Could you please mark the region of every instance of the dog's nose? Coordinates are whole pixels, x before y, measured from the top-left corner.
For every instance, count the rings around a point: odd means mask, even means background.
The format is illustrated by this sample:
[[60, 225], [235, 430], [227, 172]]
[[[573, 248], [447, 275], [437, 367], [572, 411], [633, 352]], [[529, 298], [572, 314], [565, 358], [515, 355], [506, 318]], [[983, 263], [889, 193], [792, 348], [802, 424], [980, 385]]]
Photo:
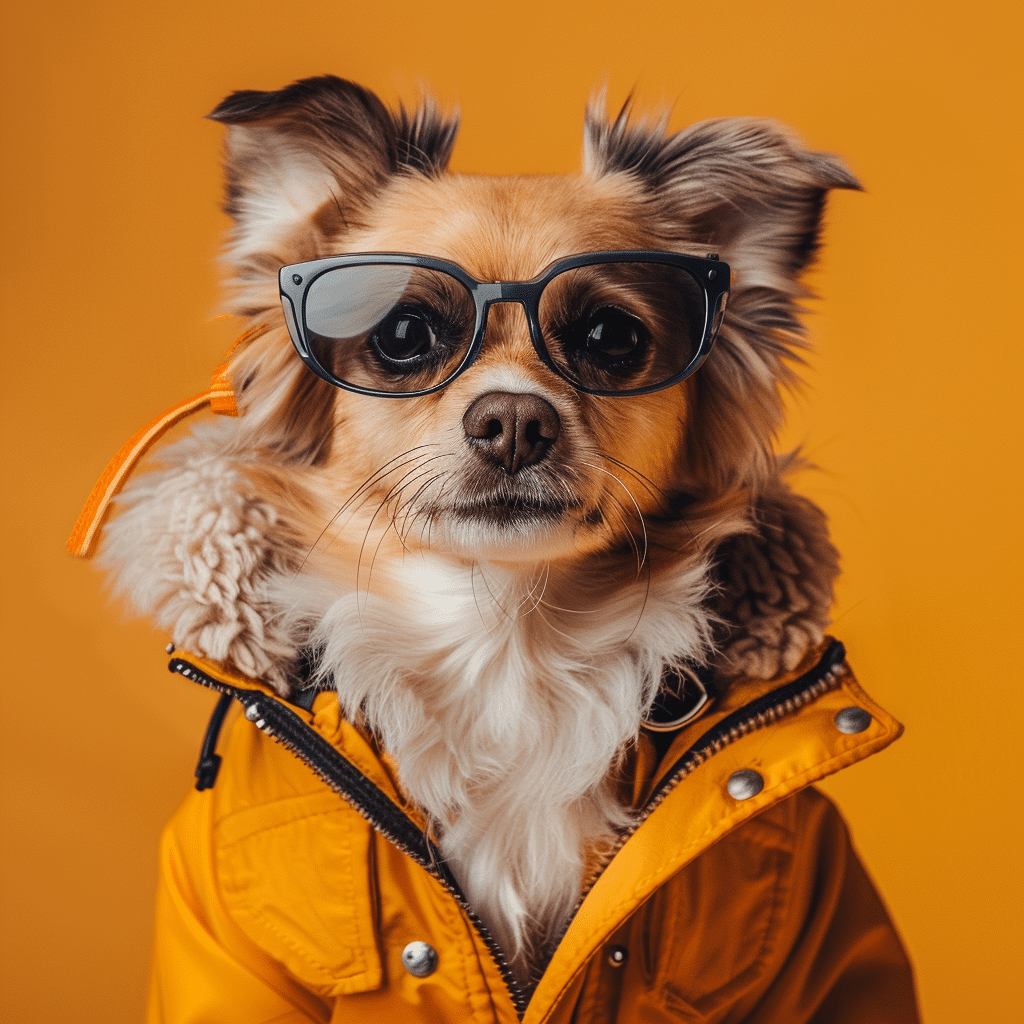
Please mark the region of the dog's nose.
[[479, 396], [467, 409], [463, 418], [464, 431], [471, 444], [510, 475], [517, 473], [521, 468], [541, 461], [559, 435], [560, 420], [556, 410], [549, 402], [534, 394], [496, 391]]

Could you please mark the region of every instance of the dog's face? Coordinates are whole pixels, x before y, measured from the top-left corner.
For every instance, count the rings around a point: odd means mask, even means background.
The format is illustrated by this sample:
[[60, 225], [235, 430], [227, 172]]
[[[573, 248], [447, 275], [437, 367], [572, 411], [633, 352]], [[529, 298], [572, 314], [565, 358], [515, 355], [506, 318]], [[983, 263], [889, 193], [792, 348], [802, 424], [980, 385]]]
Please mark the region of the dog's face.
[[[372, 94], [334, 78], [306, 80], [279, 93], [235, 93], [211, 115], [228, 124], [229, 209], [238, 224], [230, 255], [238, 270], [236, 307], [272, 328], [238, 356], [234, 367], [246, 413], [262, 447], [289, 461], [317, 467], [328, 508], [344, 508], [357, 523], [350, 536], [398, 550], [424, 545], [453, 555], [509, 562], [569, 560], [635, 545], [643, 524], [676, 517], [686, 504], [757, 485], [770, 463], [771, 435], [779, 420], [779, 387], [795, 331], [796, 276], [813, 251], [825, 189], [855, 184], [836, 160], [799, 150], [781, 130], [761, 122], [712, 122], [665, 139], [660, 129], [588, 117], [584, 173], [576, 175], [493, 178], [444, 172], [456, 128], [427, 105], [413, 117], [389, 114]], [[644, 249], [701, 254], [713, 249], [734, 266], [733, 301], [716, 351], [696, 375], [666, 390], [627, 397], [596, 396], [578, 391], [538, 359], [522, 309], [509, 304], [491, 306], [483, 348], [473, 365], [440, 391], [414, 398], [385, 399], [340, 391], [309, 373], [291, 349], [278, 302], [276, 279], [280, 266], [341, 253], [415, 253], [453, 261], [479, 281], [526, 281], [560, 258], [594, 251]]]
[[[419, 398], [388, 400], [343, 393], [334, 396], [334, 444], [325, 459], [328, 479], [337, 482], [339, 500], [387, 465], [397, 468], [374, 481], [374, 509], [387, 494], [404, 543], [411, 548], [428, 540], [432, 549], [497, 560], [566, 559], [620, 543], [638, 530], [637, 513], [656, 514], [664, 504], [663, 491], [673, 488], [685, 431], [686, 395], [682, 388], [619, 399], [581, 393], [543, 364], [533, 346], [523, 308], [506, 303], [490, 309], [483, 348], [472, 366], [443, 389]], [[528, 280], [558, 258], [596, 250], [657, 248], [656, 239], [637, 224], [642, 215], [632, 191], [613, 179], [408, 177], [398, 179], [369, 213], [367, 226], [343, 239], [349, 251], [426, 253], [458, 264], [479, 281]]]

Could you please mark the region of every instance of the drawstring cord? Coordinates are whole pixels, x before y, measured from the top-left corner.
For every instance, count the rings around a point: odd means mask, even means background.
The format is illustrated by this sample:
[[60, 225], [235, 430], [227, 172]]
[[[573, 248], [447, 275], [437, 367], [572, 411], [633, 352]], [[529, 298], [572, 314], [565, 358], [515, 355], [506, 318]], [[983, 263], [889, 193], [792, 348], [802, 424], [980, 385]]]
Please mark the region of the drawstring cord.
[[97, 536], [109, 507], [145, 453], [172, 426], [207, 405], [218, 415], [238, 416], [239, 412], [233, 387], [228, 376], [231, 356], [240, 345], [266, 331], [266, 325], [260, 324], [249, 329], [234, 343], [225, 360], [214, 372], [210, 389], [172, 407], [135, 433], [110, 461], [94, 486], [75, 524], [66, 546], [69, 553], [77, 557], [88, 557], [92, 552]]

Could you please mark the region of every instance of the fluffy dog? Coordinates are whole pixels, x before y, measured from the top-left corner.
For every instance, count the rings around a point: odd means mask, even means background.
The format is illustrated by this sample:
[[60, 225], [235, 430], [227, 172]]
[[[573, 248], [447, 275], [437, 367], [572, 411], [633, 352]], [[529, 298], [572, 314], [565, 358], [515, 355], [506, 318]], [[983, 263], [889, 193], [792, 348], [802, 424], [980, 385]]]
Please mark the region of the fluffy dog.
[[[635, 119], [627, 108], [609, 122], [599, 101], [586, 114], [582, 172], [564, 176], [484, 177], [446, 171], [458, 124], [428, 100], [413, 112], [388, 110], [372, 93], [337, 78], [321, 76], [272, 93], [236, 92], [209, 115], [226, 126], [227, 210], [236, 224], [225, 256], [231, 270], [229, 310], [254, 328], [230, 363], [241, 416], [204, 426], [162, 453], [161, 466], [133, 483], [108, 534], [103, 555], [120, 591], [171, 634], [175, 644], [272, 684], [283, 696], [299, 685], [335, 686], [344, 712], [386, 750], [471, 903], [525, 978], [559, 935], [588, 878], [632, 816], [618, 779], [665, 677], [687, 678], [705, 666], [720, 686], [741, 676], [767, 679], [796, 665], [825, 627], [837, 563], [820, 511], [788, 489], [771, 443], [800, 346], [799, 275], [814, 255], [826, 192], [858, 185], [839, 159], [805, 150], [778, 124], [745, 118], [711, 121], [668, 135], [664, 121]], [[623, 396], [583, 390], [542, 360], [521, 306], [491, 305], [479, 354], [445, 386], [400, 399], [351, 391], [309, 371], [292, 346], [279, 292], [280, 269], [346, 253], [418, 253], [457, 265], [477, 282], [527, 282], [565, 256], [613, 251], [715, 255], [732, 269], [731, 297], [712, 352], [698, 370], [672, 386]], [[616, 328], [628, 341], [609, 343], [597, 358], [628, 379], [632, 347], [663, 344], [623, 295], [612, 295], [584, 325], [586, 345]], [[392, 329], [427, 338], [386, 358], [420, 360], [442, 328], [429, 316]]]

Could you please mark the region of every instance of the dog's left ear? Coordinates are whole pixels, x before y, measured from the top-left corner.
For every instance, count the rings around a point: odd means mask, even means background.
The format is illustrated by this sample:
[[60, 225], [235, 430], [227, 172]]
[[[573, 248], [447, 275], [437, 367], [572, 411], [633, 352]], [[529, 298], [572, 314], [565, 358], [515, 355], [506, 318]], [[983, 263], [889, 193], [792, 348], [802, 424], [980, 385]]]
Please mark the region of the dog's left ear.
[[606, 121], [599, 102], [587, 110], [584, 154], [585, 170], [592, 174], [623, 172], [634, 176], [651, 192], [666, 213], [673, 214], [688, 242], [717, 246], [721, 253], [727, 252], [743, 287], [757, 286], [790, 290], [793, 278], [810, 262], [816, 251], [825, 196], [830, 189], [860, 189], [858, 181], [840, 159], [834, 155], [806, 150], [786, 127], [771, 121], [752, 118], [729, 118], [704, 121], [675, 134], [665, 134], [666, 121], [633, 121], [629, 102], [612, 122]]
[[277, 303], [276, 273], [280, 266], [326, 255], [324, 243], [361, 224], [366, 210], [392, 177], [404, 173], [435, 175], [446, 169], [458, 130], [458, 116], [444, 117], [428, 96], [414, 112], [389, 110], [374, 93], [346, 80], [328, 75], [300, 80], [278, 91], [237, 91], [225, 99], [207, 116], [228, 126], [225, 145], [226, 196], [224, 208], [236, 223], [226, 256], [236, 271], [237, 292], [232, 312], [252, 316]]
[[691, 381], [693, 428], [689, 435], [688, 464], [698, 481], [713, 487], [759, 487], [775, 475], [770, 442], [783, 417], [779, 386], [794, 378], [787, 361], [797, 356], [801, 333], [799, 300], [808, 295], [798, 276], [815, 255], [826, 196], [830, 189], [858, 189], [858, 182], [837, 156], [805, 150], [787, 129], [771, 121], [737, 118], [704, 121], [675, 134], [666, 134], [666, 119], [648, 121], [632, 119], [628, 103], [614, 120], [607, 120], [600, 97], [587, 111], [583, 169], [593, 177], [619, 173], [632, 179], [663, 246], [694, 254], [717, 253], [732, 267], [732, 285], [728, 309], [715, 351]]

